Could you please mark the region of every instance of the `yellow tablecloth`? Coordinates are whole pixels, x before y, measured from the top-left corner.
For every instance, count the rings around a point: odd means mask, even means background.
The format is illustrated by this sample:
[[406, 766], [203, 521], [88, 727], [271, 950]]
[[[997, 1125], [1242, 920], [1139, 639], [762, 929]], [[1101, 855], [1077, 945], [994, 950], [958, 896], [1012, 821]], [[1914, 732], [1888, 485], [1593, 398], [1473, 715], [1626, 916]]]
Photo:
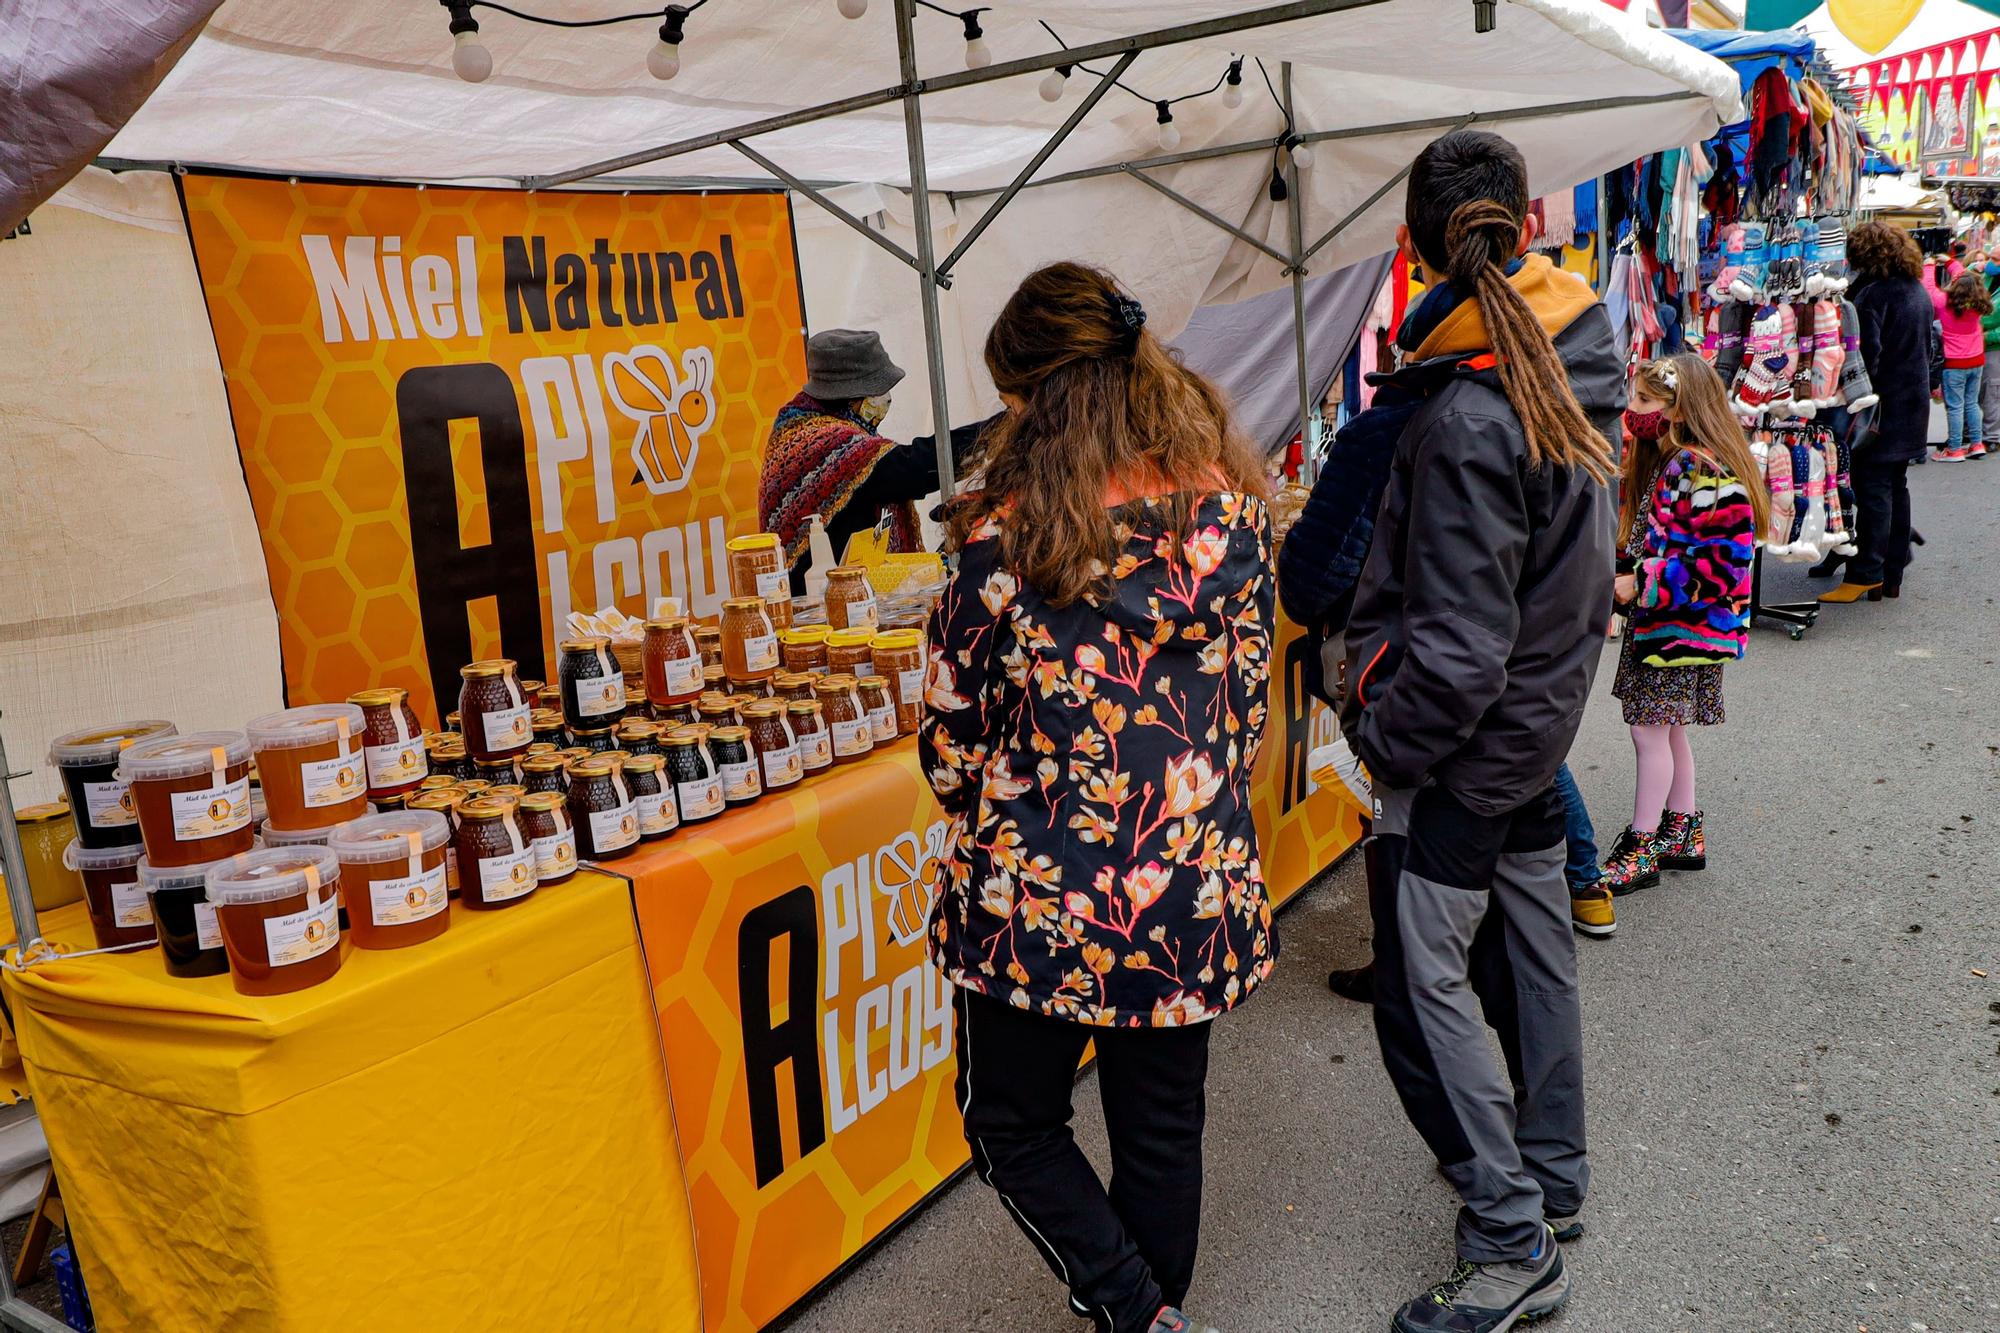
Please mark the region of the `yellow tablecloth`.
[[[155, 951], [60, 960], [6, 978], [31, 1087], [47, 1132], [100, 1327], [108, 1330], [699, 1329], [699, 1298], [685, 1187], [677, 1158], [655, 1023], [625, 881], [588, 870], [513, 910], [455, 914], [441, 939], [401, 952], [351, 951], [332, 982], [286, 997], [242, 998], [225, 978], [168, 978]], [[78, 939], [53, 912], [44, 933], [88, 948], [87, 924]]]

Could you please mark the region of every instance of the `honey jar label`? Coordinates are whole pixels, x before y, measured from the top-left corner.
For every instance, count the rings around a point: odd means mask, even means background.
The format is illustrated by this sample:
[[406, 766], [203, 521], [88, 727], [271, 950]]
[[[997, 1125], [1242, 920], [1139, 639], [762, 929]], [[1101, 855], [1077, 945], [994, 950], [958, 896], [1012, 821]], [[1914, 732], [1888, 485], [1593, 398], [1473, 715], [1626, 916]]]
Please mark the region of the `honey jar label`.
[[830, 737], [826, 730], [800, 735], [799, 744], [802, 763], [809, 771], [827, 767], [833, 761]]
[[655, 835], [672, 831], [679, 823], [678, 811], [670, 792], [664, 790], [659, 793], [640, 795], [635, 798], [639, 830], [642, 834]]
[[248, 774], [231, 782], [224, 782], [205, 788], [171, 793], [170, 811], [176, 841], [198, 841], [227, 834], [247, 826], [251, 822]]
[[869, 710], [869, 720], [873, 730], [873, 738], [876, 743], [882, 743], [893, 740], [897, 733], [895, 712], [892, 707], [886, 706]]
[[120, 781], [105, 782], [86, 782], [82, 783], [88, 824], [99, 829], [133, 825], [137, 818], [128, 783]]
[[522, 896], [536, 887], [539, 881], [535, 848], [532, 844], [519, 850], [478, 859], [479, 890], [482, 902], [491, 903], [505, 901]]
[[848, 757], [869, 752], [873, 745], [873, 729], [870, 721], [866, 718], [847, 721], [836, 720], [829, 723], [832, 739], [832, 747], [836, 755]]
[[789, 574], [783, 570], [758, 573], [756, 577], [756, 595], [768, 601], [788, 600], [790, 596], [790, 583]]
[[592, 717], [621, 712], [627, 707], [622, 674], [613, 674], [605, 677], [577, 680], [575, 684], [579, 714]]
[[927, 668], [922, 666], [898, 671], [894, 677], [898, 699], [905, 704], [921, 703], [925, 696]]
[[528, 743], [532, 737], [529, 705], [525, 704], [489, 712], [481, 718], [487, 751], [508, 750]]
[[353, 753], [323, 760], [303, 762], [300, 766], [300, 778], [307, 808], [318, 808], [349, 803], [362, 797], [366, 790], [362, 757]]
[[600, 853], [630, 846], [638, 840], [640, 832], [639, 812], [636, 804], [629, 802], [610, 810], [590, 812], [588, 816], [592, 846]]
[[269, 960], [273, 967], [297, 964], [318, 957], [337, 946], [339, 936], [337, 900], [330, 893], [321, 904], [297, 912], [265, 919], [263, 923]]
[[224, 948], [224, 944], [216, 912], [216, 908], [212, 903], [202, 902], [194, 905], [193, 909], [198, 947], [203, 950]]
[[851, 629], [870, 628], [876, 627], [878, 622], [877, 600], [872, 596], [848, 603], [846, 609], [847, 627]]
[[540, 880], [555, 879], [574, 871], [578, 863], [574, 828], [566, 827], [555, 834], [532, 840], [532, 847], [535, 854], [536, 873]]
[[744, 637], [742, 641], [746, 673], [756, 673], [774, 669], [779, 662], [778, 642], [776, 633]]
[[679, 696], [697, 692], [703, 687], [702, 664], [699, 656], [679, 659], [667, 659], [664, 664], [664, 675], [667, 693], [671, 696]]
[[797, 782], [803, 775], [803, 764], [798, 748], [795, 744], [763, 751], [762, 757], [765, 787], [778, 787]]
[[721, 812], [725, 803], [723, 788], [720, 778], [715, 776], [704, 777], [676, 783], [679, 807], [683, 816], [688, 819], [708, 818]]
[[407, 925], [425, 920], [444, 910], [449, 905], [444, 865], [410, 875], [372, 881], [369, 886], [372, 923], [379, 927]]
[[366, 746], [364, 753], [368, 785], [377, 790], [405, 785], [423, 779], [429, 772], [427, 757], [421, 737], [393, 744]]
[[145, 927], [153, 924], [147, 895], [140, 884], [135, 882], [112, 884], [110, 894], [115, 924], [120, 927]]
[[758, 774], [758, 766], [754, 761], [746, 762], [725, 762], [718, 765], [722, 787], [726, 799], [741, 800], [753, 799], [762, 794]]

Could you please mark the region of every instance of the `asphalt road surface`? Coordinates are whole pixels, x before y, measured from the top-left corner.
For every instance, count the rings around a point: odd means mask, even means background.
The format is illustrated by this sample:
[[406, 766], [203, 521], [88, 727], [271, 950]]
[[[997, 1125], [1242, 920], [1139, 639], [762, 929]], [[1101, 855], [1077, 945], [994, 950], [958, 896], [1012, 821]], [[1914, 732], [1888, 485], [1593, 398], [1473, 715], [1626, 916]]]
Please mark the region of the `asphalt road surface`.
[[[1712, 867], [1622, 900], [1615, 940], [1580, 940], [1594, 1183], [1585, 1237], [1566, 1250], [1577, 1285], [1567, 1311], [1542, 1326], [1561, 1333], [1742, 1330], [1992, 1333], [2000, 1328], [2000, 801], [2000, 536], [2000, 460], [1913, 469], [1916, 524], [1927, 537], [1900, 601], [1830, 608], [1802, 643], [1763, 629], [1727, 677], [1728, 726], [1696, 736]], [[1210, 1080], [1202, 1254], [1189, 1312], [1225, 1332], [1384, 1329], [1395, 1306], [1448, 1271], [1454, 1199], [1403, 1116], [1381, 1066], [1369, 1012], [1326, 992], [1325, 971], [1367, 957], [1369, 933], [1358, 858], [1349, 858], [1282, 914], [1280, 963], [1272, 981], [1216, 1031]], [[794, 1328], [832, 1333], [1079, 1330], [1058, 1287], [983, 1184], [965, 1177], [796, 1319]], [[1572, 763], [1606, 843], [1629, 816], [1633, 759], [1610, 687], [1610, 651]], [[1078, 1085], [1077, 1134], [1096, 1161], [1106, 1161], [1093, 1081]], [[1811, 597], [1801, 567], [1774, 566], [1766, 598]]]

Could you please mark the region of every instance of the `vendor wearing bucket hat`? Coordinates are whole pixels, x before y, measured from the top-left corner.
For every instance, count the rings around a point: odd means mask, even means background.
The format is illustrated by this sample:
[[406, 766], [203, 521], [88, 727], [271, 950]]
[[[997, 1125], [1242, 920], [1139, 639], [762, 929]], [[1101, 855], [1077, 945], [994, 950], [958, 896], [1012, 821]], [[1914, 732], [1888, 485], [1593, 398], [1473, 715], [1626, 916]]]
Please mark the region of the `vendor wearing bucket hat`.
[[[795, 593], [803, 593], [810, 519], [816, 514], [822, 517], [835, 553], [843, 552], [850, 536], [888, 518], [893, 551], [920, 551], [921, 534], [914, 502], [940, 488], [933, 437], [921, 437], [901, 446], [876, 432], [889, 407], [890, 393], [906, 373], [890, 359], [877, 332], [833, 328], [814, 335], [806, 345], [807, 380], [801, 392], [778, 411], [764, 456], [759, 489], [759, 526], [781, 538]], [[954, 456], [959, 458], [979, 430], [977, 426], [952, 431]]]

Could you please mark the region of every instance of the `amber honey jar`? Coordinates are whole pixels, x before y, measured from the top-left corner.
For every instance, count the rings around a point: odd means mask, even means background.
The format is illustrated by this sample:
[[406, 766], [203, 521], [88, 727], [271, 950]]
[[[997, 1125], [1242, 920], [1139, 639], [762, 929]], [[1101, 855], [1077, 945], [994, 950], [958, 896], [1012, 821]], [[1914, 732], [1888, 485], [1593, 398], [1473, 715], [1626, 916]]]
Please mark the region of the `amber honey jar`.
[[788, 672], [825, 674], [830, 668], [827, 648], [828, 632], [826, 625], [796, 626], [780, 633], [780, 655], [782, 668]]
[[85, 895], [82, 876], [70, 866], [72, 844], [80, 841], [70, 805], [59, 801], [16, 807], [15, 815], [26, 877], [38, 912], [76, 902]]
[[482, 795], [489, 799], [510, 799], [518, 801], [522, 797], [528, 794], [527, 789], [518, 783], [508, 783], [506, 784], [496, 784], [488, 788]]
[[624, 761], [620, 756], [600, 755], [578, 761], [570, 769], [570, 785], [567, 800], [581, 858], [596, 861], [615, 859], [630, 852], [640, 838], [637, 808], [623, 775]]
[[431, 736], [427, 742], [428, 758], [432, 776], [447, 778], [455, 781], [473, 776], [473, 767], [461, 738], [455, 735], [438, 734]]
[[879, 746], [893, 741], [898, 734], [898, 723], [888, 681], [880, 675], [870, 675], [857, 678], [856, 685], [870, 722], [874, 743]]
[[855, 678], [843, 673], [820, 678], [814, 686], [815, 697], [821, 704], [829, 734], [834, 764], [851, 762], [870, 753], [874, 744], [873, 727], [858, 690]]
[[415, 790], [430, 773], [423, 729], [408, 701], [408, 691], [394, 686], [365, 690], [349, 696], [347, 703], [362, 710], [365, 771], [369, 799], [374, 800]]
[[810, 672], [780, 671], [770, 678], [770, 696], [788, 702], [812, 699], [812, 685], [818, 677]]
[[538, 882], [543, 887], [568, 880], [579, 865], [576, 840], [564, 795], [556, 792], [532, 792], [521, 801], [517, 816], [523, 832], [534, 849]]
[[609, 641], [603, 637], [564, 640], [559, 646], [558, 674], [564, 719], [571, 730], [597, 730], [611, 725], [624, 714], [626, 702], [623, 676], [610, 651]]
[[532, 704], [521, 688], [513, 660], [492, 659], [470, 663], [461, 669], [460, 726], [471, 759], [489, 761], [519, 755], [533, 739], [531, 720]]
[[744, 723], [760, 762], [760, 776], [765, 790], [777, 790], [797, 783], [805, 775], [796, 736], [791, 729], [787, 702], [771, 699], [758, 701], [743, 708]]
[[446, 849], [452, 838], [451, 826], [442, 812], [406, 811], [366, 816], [335, 828], [327, 845], [341, 864], [342, 896], [347, 909], [350, 937], [357, 948], [394, 949], [423, 943], [443, 933], [449, 925]]
[[251, 747], [242, 733], [219, 731], [160, 737], [135, 743], [121, 754], [118, 773], [128, 782], [148, 857], [156, 866], [171, 867], [217, 860], [250, 850], [252, 838], [249, 781]]
[[798, 744], [802, 768], [807, 775], [823, 771], [833, 764], [831, 736], [826, 724], [823, 706], [815, 699], [791, 700], [787, 705], [788, 717]]
[[728, 574], [731, 597], [772, 599], [789, 596], [789, 579], [784, 567], [780, 538], [774, 533], [754, 533], [730, 539], [726, 544]]
[[753, 597], [726, 599], [722, 605], [721, 627], [722, 637], [722, 661], [727, 679], [740, 681], [761, 679], [776, 670], [779, 660], [776, 633], [762, 599]]
[[461, 904], [472, 910], [499, 909], [521, 902], [539, 885], [536, 853], [517, 820], [517, 803], [513, 800], [480, 797], [465, 802], [458, 808], [458, 826], [454, 837]]
[[75, 820], [75, 837], [88, 849], [141, 844], [141, 833], [127, 783], [117, 776], [121, 752], [137, 743], [175, 734], [175, 725], [162, 719], [124, 722], [71, 732], [54, 739], [48, 757], [59, 773]]
[[706, 747], [709, 728], [702, 726], [687, 726], [668, 732], [663, 738], [664, 778], [672, 783], [680, 816], [684, 822], [699, 822], [721, 814], [725, 805], [719, 773]]
[[494, 783], [482, 778], [472, 778], [461, 781], [458, 785], [458, 790], [468, 799], [483, 795]]
[[704, 668], [719, 668], [723, 667], [722, 646], [722, 633], [718, 625], [695, 625], [692, 631]]
[[725, 691], [726, 685], [726, 671], [720, 664], [704, 667], [703, 675], [704, 683], [704, 693]]
[[526, 757], [521, 764], [521, 785], [529, 794], [544, 793], [567, 794], [567, 759], [557, 752]]
[[366, 813], [367, 788], [363, 747], [363, 710], [347, 703], [292, 708], [254, 718], [245, 728], [256, 760], [270, 823], [288, 831], [330, 827]]
[[137, 868], [144, 849], [137, 845], [91, 849], [72, 839], [65, 850], [63, 864], [82, 877], [84, 903], [98, 949], [152, 943], [157, 939], [156, 927]]
[[156, 868], [142, 858], [136, 867], [140, 883], [148, 898], [165, 969], [170, 976], [195, 977], [222, 975], [228, 971], [228, 960], [214, 906], [207, 898], [206, 875], [211, 863], [175, 868]]
[[656, 710], [691, 700], [703, 689], [701, 653], [687, 619], [677, 617], [644, 622], [642, 642], [642, 671], [648, 703]]
[[624, 777], [636, 809], [640, 838], [649, 841], [665, 837], [679, 825], [678, 806], [671, 781], [664, 772], [664, 760], [660, 754], [634, 754], [625, 761]]
[[872, 673], [874, 631], [866, 628], [830, 631], [827, 638], [829, 674], [845, 674], [857, 677]]
[[774, 696], [775, 691], [772, 679], [777, 673], [773, 672], [771, 676], [759, 679], [743, 680], [732, 678], [725, 678], [725, 689], [728, 696], [736, 699], [753, 701]]
[[828, 625], [834, 631], [858, 629], [875, 630], [878, 622], [877, 602], [865, 568], [860, 566], [839, 566], [828, 570], [824, 597]]
[[302, 845], [251, 851], [219, 861], [209, 869], [205, 882], [206, 897], [214, 905], [234, 987], [244, 995], [288, 994], [324, 982], [340, 971], [342, 957], [339, 915], [340, 863], [327, 847]]
[[925, 710], [924, 695], [927, 664], [922, 634], [913, 630], [889, 630], [877, 634], [872, 643], [873, 673], [887, 682], [899, 734], [912, 735], [921, 727]]
[[541, 680], [525, 678], [520, 678], [519, 683], [524, 696], [532, 701], [538, 698], [540, 692], [547, 687], [547, 683]]
[[455, 836], [458, 825], [458, 811], [461, 805], [472, 797], [457, 787], [447, 790], [424, 791], [410, 798], [405, 807], [406, 811], [432, 811], [444, 816], [455, 837], [446, 846], [446, 873], [448, 890], [455, 894], [460, 888]]

